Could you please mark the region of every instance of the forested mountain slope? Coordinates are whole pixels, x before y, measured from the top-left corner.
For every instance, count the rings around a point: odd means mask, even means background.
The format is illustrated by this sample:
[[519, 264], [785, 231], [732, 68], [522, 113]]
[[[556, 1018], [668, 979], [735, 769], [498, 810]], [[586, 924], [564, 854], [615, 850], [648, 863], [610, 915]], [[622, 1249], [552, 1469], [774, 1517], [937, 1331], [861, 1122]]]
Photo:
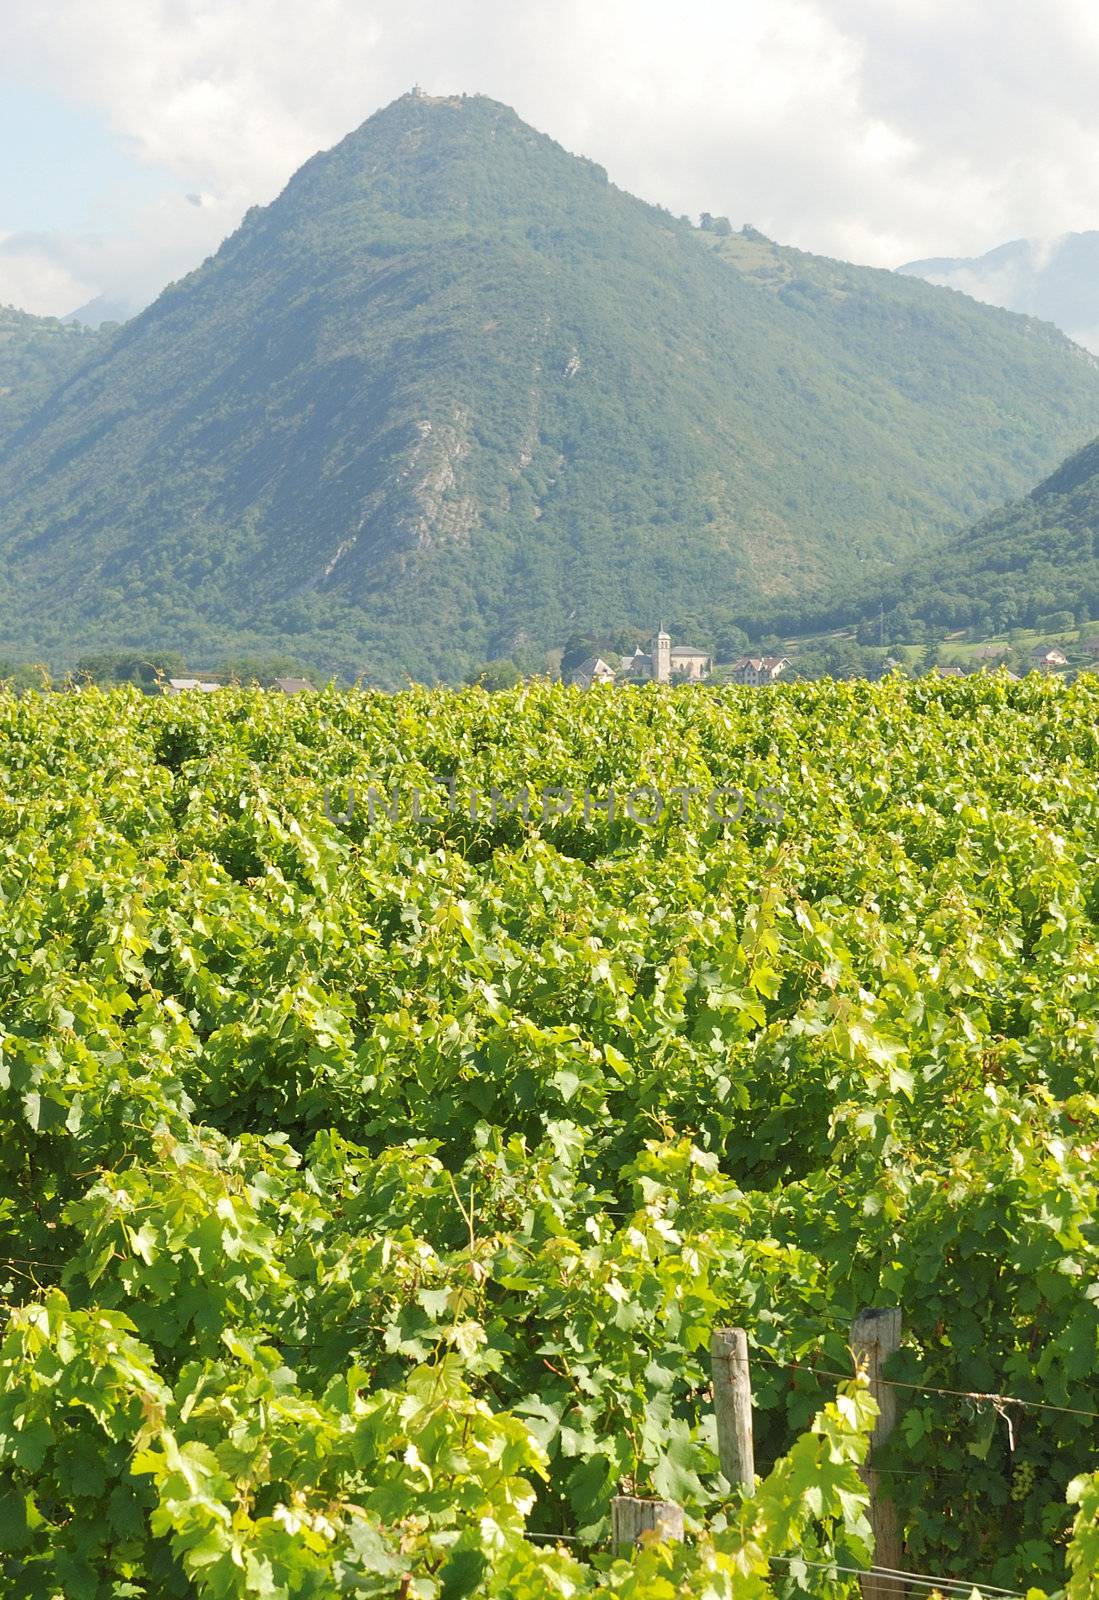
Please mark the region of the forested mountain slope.
[[102, 338], [83, 327], [69, 326], [53, 318], [37, 317], [7, 306], [0, 306], [0, 449], [24, 421], [44, 403], [100, 345]]
[[912, 262], [898, 270], [936, 284], [955, 288], [980, 300], [1047, 319], [1066, 331], [1072, 338], [1094, 350], [1099, 348], [1099, 231], [1083, 231], [1049, 239], [1018, 239], [1004, 244], [980, 256], [971, 258], [935, 258]]
[[551, 644], [578, 628], [655, 618], [702, 631], [767, 597], [811, 597], [918, 548], [1021, 490], [1099, 427], [1099, 367], [1053, 329], [894, 275], [822, 261], [745, 236], [699, 229], [612, 187], [601, 168], [569, 154], [490, 99], [405, 96], [301, 169], [273, 205], [253, 211], [218, 253], [105, 343], [0, 453], [0, 651], [44, 653], [60, 666], [93, 645], [173, 646], [197, 654], [256, 646], [290, 648], [317, 662], [392, 685], [405, 674], [450, 676], [523, 640]]
[[1029, 495], [1001, 509], [939, 547], [902, 565], [862, 607], [868, 616], [886, 609], [886, 626], [892, 633], [897, 630], [890, 614], [895, 607], [934, 626], [974, 626], [996, 631], [1017, 626], [1040, 627], [1045, 616], [1068, 611], [1078, 621], [1099, 617], [1099, 439], [1068, 460]]

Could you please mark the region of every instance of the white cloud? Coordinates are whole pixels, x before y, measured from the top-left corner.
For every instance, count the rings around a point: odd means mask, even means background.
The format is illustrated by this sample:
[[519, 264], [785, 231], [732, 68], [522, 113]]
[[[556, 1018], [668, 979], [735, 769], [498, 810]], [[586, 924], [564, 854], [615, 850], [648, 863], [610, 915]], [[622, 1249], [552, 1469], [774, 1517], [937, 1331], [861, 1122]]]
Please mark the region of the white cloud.
[[48, 236], [0, 234], [0, 305], [12, 305], [38, 315], [55, 315], [73, 308], [90, 299], [96, 291], [91, 284], [74, 274], [54, 253], [54, 241]]
[[[150, 279], [198, 260], [251, 203], [269, 200], [301, 162], [417, 81], [431, 92], [480, 91], [504, 100], [561, 142], [602, 162], [617, 183], [678, 210], [721, 212], [804, 247], [885, 265], [919, 256], [978, 253], [1008, 237], [1057, 234], [1099, 222], [1099, 123], [1094, 110], [1099, 54], [1099, 17], [1090, 0], [1047, 0], [1042, 7], [982, 0], [679, 0], [387, 0], [96, 0], [39, 0], [5, 19], [5, 69], [100, 109], [141, 160], [172, 173], [181, 191], [217, 201], [142, 219], [127, 242], [75, 253], [93, 286], [116, 290], [110, 274]], [[51, 259], [75, 272], [72, 243], [59, 241]], [[203, 226], [189, 233], [187, 212]]]
[[42, 315], [65, 315], [101, 294], [140, 309], [169, 282], [190, 270], [214, 250], [239, 219], [238, 209], [202, 195], [198, 207], [185, 195], [161, 197], [134, 215], [129, 232], [113, 234], [15, 233], [0, 235], [0, 304], [9, 303]]

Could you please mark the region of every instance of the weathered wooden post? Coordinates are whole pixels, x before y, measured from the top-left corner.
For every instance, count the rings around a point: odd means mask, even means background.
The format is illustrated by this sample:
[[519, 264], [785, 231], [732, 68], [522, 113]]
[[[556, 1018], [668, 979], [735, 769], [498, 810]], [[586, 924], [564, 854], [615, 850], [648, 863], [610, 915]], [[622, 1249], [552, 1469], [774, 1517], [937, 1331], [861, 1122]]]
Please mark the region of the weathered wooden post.
[[719, 1459], [723, 1475], [733, 1485], [738, 1485], [750, 1494], [755, 1487], [751, 1389], [746, 1331], [740, 1328], [714, 1330], [711, 1339], [711, 1364]]
[[[901, 1345], [902, 1312], [899, 1308], [861, 1310], [852, 1325], [851, 1348], [857, 1362], [866, 1369], [871, 1392], [880, 1409], [871, 1438], [869, 1462], [892, 1433], [896, 1419], [895, 1389], [882, 1377], [882, 1369], [889, 1356]], [[897, 1570], [902, 1566], [902, 1542], [895, 1504], [882, 1484], [878, 1473], [869, 1464], [860, 1471], [869, 1492], [869, 1515], [874, 1537], [874, 1563], [876, 1567]], [[870, 1574], [859, 1579], [863, 1600], [904, 1600], [906, 1587], [902, 1579]]]
[[651, 1530], [663, 1541], [681, 1541], [684, 1536], [684, 1513], [682, 1508], [674, 1502], [617, 1495], [611, 1500], [612, 1518], [612, 1541], [615, 1547], [636, 1545], [642, 1533]]

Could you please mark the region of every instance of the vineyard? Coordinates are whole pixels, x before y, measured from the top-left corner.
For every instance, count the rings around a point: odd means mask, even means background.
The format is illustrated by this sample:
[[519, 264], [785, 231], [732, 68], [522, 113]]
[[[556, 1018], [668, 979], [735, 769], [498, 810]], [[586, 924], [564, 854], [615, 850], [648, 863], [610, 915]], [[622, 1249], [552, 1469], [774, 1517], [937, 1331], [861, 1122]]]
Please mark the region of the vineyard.
[[[506, 691], [141, 696], [136, 690], [0, 697], [0, 1263], [6, 1325], [0, 1352], [0, 1595], [30, 1600], [550, 1597], [855, 1597], [872, 1553], [863, 1475], [876, 1408], [848, 1348], [852, 1320], [863, 1307], [901, 1307], [904, 1341], [889, 1363], [899, 1421], [873, 1463], [898, 1509], [907, 1571], [956, 1581], [946, 1592], [1099, 1594], [1099, 678], [1066, 686], [1033, 678], [584, 694], [547, 683]], [[747, 1495], [720, 1474], [708, 1362], [713, 1329], [748, 1331], [758, 1486]], [[685, 1512], [684, 1539], [613, 1549], [608, 1507], [619, 1493], [675, 1501]]]

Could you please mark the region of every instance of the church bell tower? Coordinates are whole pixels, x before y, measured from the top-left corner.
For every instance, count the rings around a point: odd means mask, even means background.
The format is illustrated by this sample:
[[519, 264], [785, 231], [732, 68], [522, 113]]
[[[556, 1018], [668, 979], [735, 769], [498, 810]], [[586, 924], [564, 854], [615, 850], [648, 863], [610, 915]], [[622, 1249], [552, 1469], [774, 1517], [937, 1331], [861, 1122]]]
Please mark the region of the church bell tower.
[[654, 682], [669, 683], [671, 673], [671, 638], [662, 626], [655, 636], [652, 647], [652, 674]]

